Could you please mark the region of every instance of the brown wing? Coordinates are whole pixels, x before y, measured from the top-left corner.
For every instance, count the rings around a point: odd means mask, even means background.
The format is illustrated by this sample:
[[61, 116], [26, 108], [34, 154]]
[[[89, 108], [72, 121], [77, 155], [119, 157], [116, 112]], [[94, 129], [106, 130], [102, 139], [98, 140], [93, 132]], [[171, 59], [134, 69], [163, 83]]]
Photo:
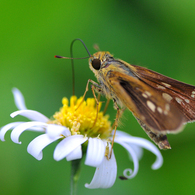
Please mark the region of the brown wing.
[[108, 73], [108, 79], [110, 84], [112, 88], [113, 94], [131, 111], [132, 111], [136, 118], [140, 120], [150, 128], [153, 132], [166, 134], [167, 133], [175, 133], [181, 130], [185, 121], [185, 118], [178, 108], [162, 97], [162, 94], [136, 77], [129, 76], [125, 74], [113, 71]]
[[[190, 85], [176, 80], [165, 76], [156, 72], [147, 69], [139, 66], [131, 65], [131, 66], [135, 67], [137, 77], [148, 85], [155, 89], [158, 89], [164, 96], [169, 98], [170, 102], [173, 104], [184, 114], [185, 118], [185, 122], [190, 122], [195, 120], [195, 86]], [[167, 97], [166, 93], [167, 94], [169, 95]]]

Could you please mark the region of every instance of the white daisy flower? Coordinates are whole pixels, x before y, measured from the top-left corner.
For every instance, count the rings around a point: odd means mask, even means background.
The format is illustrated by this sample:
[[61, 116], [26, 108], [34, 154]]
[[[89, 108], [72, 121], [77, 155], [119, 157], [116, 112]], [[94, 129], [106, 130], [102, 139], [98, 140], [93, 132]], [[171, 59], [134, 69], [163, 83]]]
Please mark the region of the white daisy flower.
[[[37, 111], [27, 109], [25, 105], [24, 99], [21, 93], [18, 89], [14, 88], [13, 91], [16, 107], [20, 110], [13, 112], [10, 116], [13, 118], [18, 115], [22, 115], [30, 120], [29, 122], [16, 122], [10, 123], [1, 128], [0, 135], [0, 140], [5, 141], [4, 137], [7, 131], [12, 129], [11, 136], [12, 141], [18, 144], [22, 144], [19, 140], [20, 135], [26, 130], [41, 132], [42, 134], [38, 136], [30, 142], [27, 148], [28, 153], [38, 160], [42, 160], [43, 156], [42, 150], [51, 143], [58, 140], [58, 142], [53, 154], [54, 159], [57, 161], [61, 160], [65, 158], [69, 161], [83, 158], [83, 151], [86, 151], [85, 164], [96, 168], [94, 176], [90, 184], [85, 184], [85, 187], [90, 188], [110, 188], [114, 183], [117, 176], [117, 166], [114, 151], [112, 151], [111, 159], [108, 156], [111, 147], [110, 143], [112, 139], [112, 132], [108, 115], [104, 116], [102, 112], [98, 111], [98, 117], [94, 125], [94, 122], [96, 118], [97, 110], [95, 105], [95, 101], [93, 98], [89, 98], [81, 103], [82, 97], [78, 99], [74, 96], [70, 98], [70, 106], [67, 97], [62, 99], [63, 106], [60, 111], [55, 113], [52, 120]], [[156, 169], [160, 168], [163, 162], [163, 159], [161, 154], [155, 145], [149, 141], [142, 138], [134, 137], [126, 133], [117, 130], [114, 142], [120, 144], [126, 149], [128, 154], [134, 165], [134, 169], [125, 169], [123, 174], [125, 178], [129, 179], [134, 177], [137, 173], [139, 168], [139, 160], [142, 156], [143, 148], [144, 148], [152, 152], [156, 155], [156, 161], [152, 164], [152, 169]]]

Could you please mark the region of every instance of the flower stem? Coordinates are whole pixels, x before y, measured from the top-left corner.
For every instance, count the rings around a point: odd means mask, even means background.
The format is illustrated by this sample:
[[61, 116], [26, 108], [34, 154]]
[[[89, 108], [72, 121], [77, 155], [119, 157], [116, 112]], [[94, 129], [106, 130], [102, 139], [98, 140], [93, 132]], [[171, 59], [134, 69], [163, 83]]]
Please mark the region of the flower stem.
[[80, 173], [80, 169], [81, 159], [79, 159], [71, 161], [71, 195], [76, 195], [77, 193], [76, 194], [77, 188], [77, 182], [79, 178]]

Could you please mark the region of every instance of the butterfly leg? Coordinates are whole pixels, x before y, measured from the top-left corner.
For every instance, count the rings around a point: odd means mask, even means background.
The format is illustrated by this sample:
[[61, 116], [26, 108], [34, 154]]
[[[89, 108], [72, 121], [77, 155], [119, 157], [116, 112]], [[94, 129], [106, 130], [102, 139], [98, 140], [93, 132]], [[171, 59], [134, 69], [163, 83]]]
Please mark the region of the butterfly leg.
[[[90, 79], [87, 81], [87, 83], [86, 87], [82, 100], [76, 109], [77, 110], [83, 102], [85, 98], [86, 94], [88, 90], [89, 83], [91, 82], [93, 86], [95, 86], [96, 89], [94, 89], [98, 91], [96, 92], [101, 92], [102, 91], [100, 86], [98, 85], [99, 84], [94, 81]], [[96, 104], [98, 102], [96, 96], [94, 96], [96, 101]], [[93, 95], [95, 94], [94, 93], [92, 89]]]
[[107, 99], [106, 104], [104, 108], [103, 114], [104, 116], [106, 112], [110, 101], [110, 99]]
[[96, 109], [97, 107], [96, 117], [93, 124], [91, 128], [93, 128], [97, 120], [98, 116], [99, 106], [99, 102], [95, 94], [95, 91], [99, 92], [98, 91], [98, 89], [100, 93], [101, 88], [98, 87], [100, 86], [91, 85], [91, 89], [96, 102]]
[[160, 149], [171, 149], [171, 147], [167, 139], [167, 136], [163, 134], [159, 133], [157, 134], [152, 131], [151, 130], [149, 127], [144, 124], [141, 120], [136, 117], [135, 117], [139, 123], [146, 133], [150, 138], [152, 140], [157, 144]]
[[116, 134], [116, 128], [118, 127], [118, 123], [120, 118], [122, 115], [122, 114], [126, 108], [125, 107], [121, 109], [119, 107], [117, 104], [115, 99], [113, 99], [114, 103], [114, 106], [117, 110], [116, 118], [115, 121], [112, 126], [112, 130], [114, 127], [114, 134], [113, 135], [111, 148], [110, 153], [110, 157], [108, 158], [111, 158], [113, 146], [114, 145], [114, 141]]

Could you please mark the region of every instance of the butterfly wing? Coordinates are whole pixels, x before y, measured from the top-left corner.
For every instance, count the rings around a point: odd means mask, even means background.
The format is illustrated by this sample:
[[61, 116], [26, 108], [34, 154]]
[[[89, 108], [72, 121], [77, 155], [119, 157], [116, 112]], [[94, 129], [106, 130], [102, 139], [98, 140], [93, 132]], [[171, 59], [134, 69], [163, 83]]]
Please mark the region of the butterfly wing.
[[145, 83], [136, 77], [130, 76], [126, 74], [115, 71], [110, 71], [107, 76], [115, 98], [118, 98], [115, 100], [123, 103], [134, 115], [137, 118], [150, 129], [152, 132], [164, 134], [169, 133], [175, 133], [183, 129], [183, 123], [185, 122], [185, 118], [183, 114], [176, 106], [172, 104], [164, 98], [161, 93], [146, 83]]
[[195, 86], [190, 85], [176, 80], [165, 76], [156, 72], [147, 69], [143, 67], [133, 65], [129, 65], [134, 67], [135, 73], [138, 78], [149, 86], [161, 92], [162, 96], [166, 99], [172, 104], [176, 106], [183, 114], [185, 118], [185, 122], [190, 122], [195, 120]]

